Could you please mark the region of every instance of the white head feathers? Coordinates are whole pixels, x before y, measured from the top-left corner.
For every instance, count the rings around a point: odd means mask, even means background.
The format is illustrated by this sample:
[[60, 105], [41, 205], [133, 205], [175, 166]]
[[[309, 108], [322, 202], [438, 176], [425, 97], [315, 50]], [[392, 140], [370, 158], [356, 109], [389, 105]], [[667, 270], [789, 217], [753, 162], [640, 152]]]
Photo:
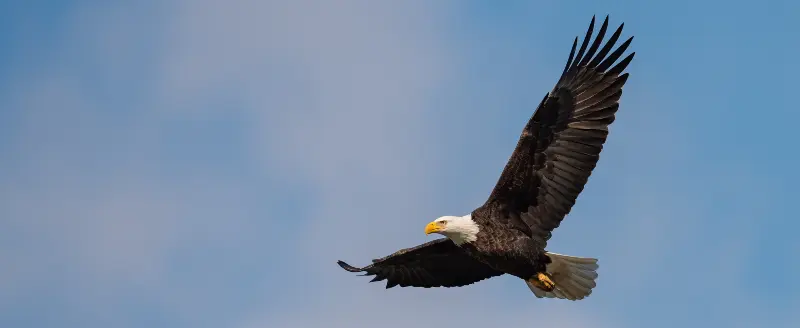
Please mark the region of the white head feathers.
[[430, 223], [426, 229], [426, 233], [439, 233], [451, 239], [455, 244], [459, 245], [477, 240], [477, 235], [480, 229], [477, 223], [473, 221], [470, 214], [462, 217], [452, 216], [443, 216]]

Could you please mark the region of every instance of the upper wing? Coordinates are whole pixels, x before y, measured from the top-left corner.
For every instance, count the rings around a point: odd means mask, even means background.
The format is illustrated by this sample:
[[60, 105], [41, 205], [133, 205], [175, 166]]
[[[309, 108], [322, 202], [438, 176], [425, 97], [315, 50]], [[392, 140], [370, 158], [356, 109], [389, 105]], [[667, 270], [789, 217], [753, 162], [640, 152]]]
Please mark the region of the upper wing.
[[472, 258], [447, 238], [442, 238], [410, 248], [403, 249], [381, 259], [373, 260], [373, 264], [360, 268], [353, 267], [342, 261], [338, 261], [339, 265], [346, 270], [352, 272], [365, 272], [366, 276], [375, 275], [371, 282], [388, 279], [386, 289], [399, 285], [403, 287], [457, 287], [467, 285], [489, 278], [504, 274]]
[[595, 22], [594, 16], [578, 53], [574, 58], [577, 42], [576, 37], [562, 75], [552, 92], [546, 95], [523, 130], [517, 145], [486, 204], [493, 204], [501, 212], [494, 215], [525, 223], [532, 237], [536, 239], [544, 246], [552, 231], [570, 211], [597, 162], [608, 133], [608, 126], [614, 121], [623, 87], [628, 77], [628, 73], [620, 75], [634, 57], [633, 52], [611, 68], [632, 42], [632, 36], [609, 55], [611, 49], [620, 36], [624, 24], [620, 25], [605, 45], [598, 51], [608, 25], [607, 16], [590, 49], [586, 50]]

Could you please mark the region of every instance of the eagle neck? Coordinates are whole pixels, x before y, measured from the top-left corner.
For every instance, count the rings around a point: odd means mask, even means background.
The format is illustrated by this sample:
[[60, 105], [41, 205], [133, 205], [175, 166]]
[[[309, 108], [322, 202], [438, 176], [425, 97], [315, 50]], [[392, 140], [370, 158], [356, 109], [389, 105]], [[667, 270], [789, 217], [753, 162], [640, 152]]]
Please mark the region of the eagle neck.
[[478, 233], [480, 230], [480, 226], [472, 219], [472, 215], [470, 214], [461, 217], [457, 217], [451, 224], [452, 232], [447, 235], [455, 244], [459, 246], [476, 241]]

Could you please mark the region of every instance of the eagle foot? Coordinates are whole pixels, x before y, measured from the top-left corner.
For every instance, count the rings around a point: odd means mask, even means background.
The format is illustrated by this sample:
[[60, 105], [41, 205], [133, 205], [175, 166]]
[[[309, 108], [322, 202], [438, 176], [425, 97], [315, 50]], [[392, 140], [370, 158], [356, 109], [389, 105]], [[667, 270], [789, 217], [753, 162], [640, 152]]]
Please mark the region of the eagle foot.
[[549, 274], [544, 272], [540, 272], [528, 280], [532, 283], [538, 288], [548, 292], [552, 291], [555, 288], [555, 284]]

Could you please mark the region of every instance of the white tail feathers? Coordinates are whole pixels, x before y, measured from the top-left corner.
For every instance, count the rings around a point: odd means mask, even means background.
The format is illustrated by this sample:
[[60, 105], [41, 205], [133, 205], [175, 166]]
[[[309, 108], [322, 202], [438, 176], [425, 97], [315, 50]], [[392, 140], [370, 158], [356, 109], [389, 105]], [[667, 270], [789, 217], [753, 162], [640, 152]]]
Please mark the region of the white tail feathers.
[[548, 292], [537, 287], [531, 283], [526, 281], [526, 283], [537, 298], [556, 298], [572, 300], [579, 300], [589, 296], [596, 285], [595, 281], [598, 276], [596, 271], [598, 268], [597, 259], [570, 256], [548, 252], [546, 252], [552, 262], [547, 265], [547, 273], [551, 275], [555, 287], [552, 291]]

